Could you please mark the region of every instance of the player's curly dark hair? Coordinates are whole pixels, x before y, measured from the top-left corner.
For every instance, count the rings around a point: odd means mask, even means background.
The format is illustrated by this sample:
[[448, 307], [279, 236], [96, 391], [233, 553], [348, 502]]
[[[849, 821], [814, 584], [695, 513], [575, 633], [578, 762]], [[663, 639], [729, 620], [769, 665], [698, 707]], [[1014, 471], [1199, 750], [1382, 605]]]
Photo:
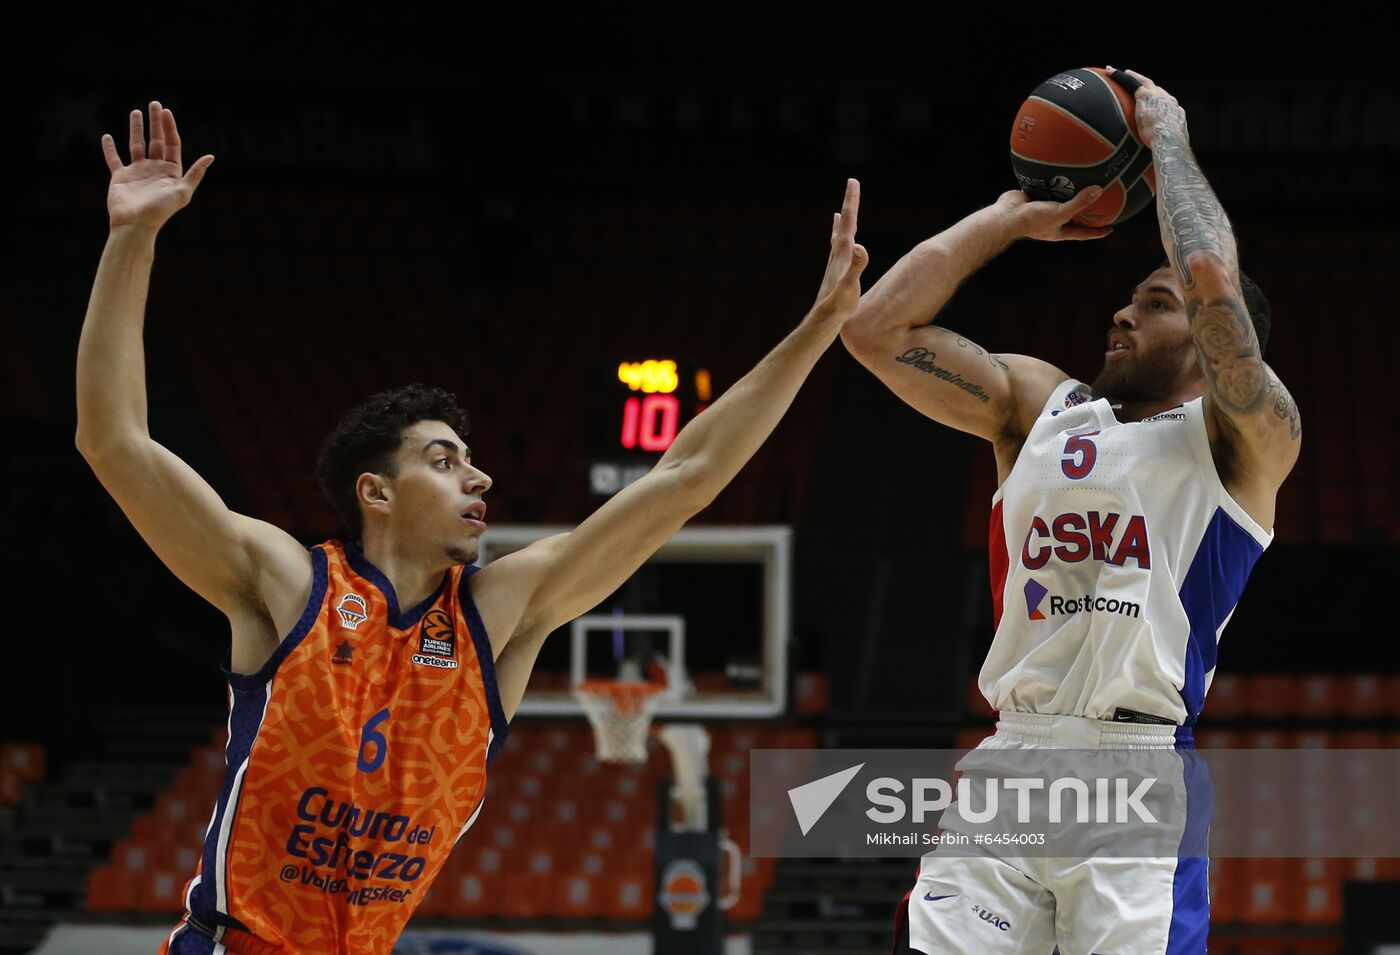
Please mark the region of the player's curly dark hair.
[[350, 541], [358, 541], [363, 531], [363, 521], [355, 489], [358, 477], [365, 472], [395, 477], [397, 469], [394, 457], [406, 429], [423, 420], [443, 421], [464, 439], [468, 431], [468, 417], [452, 393], [440, 388], [415, 383], [377, 393], [347, 412], [323, 444], [316, 465], [316, 476], [326, 497], [348, 530]]
[[[1271, 331], [1271, 307], [1261, 287], [1241, 270], [1240, 275], [1241, 285], [1247, 311], [1254, 327], [1259, 344], [1260, 356], [1264, 354]], [[1159, 268], [1172, 269], [1170, 260], [1163, 260]]]

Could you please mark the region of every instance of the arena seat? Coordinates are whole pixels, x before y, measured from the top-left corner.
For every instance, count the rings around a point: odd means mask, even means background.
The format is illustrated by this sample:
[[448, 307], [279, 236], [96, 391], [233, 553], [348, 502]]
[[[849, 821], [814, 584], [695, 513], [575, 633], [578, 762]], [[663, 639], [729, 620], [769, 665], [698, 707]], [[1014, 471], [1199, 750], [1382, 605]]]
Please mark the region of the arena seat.
[[1248, 715], [1272, 719], [1287, 719], [1293, 717], [1299, 710], [1297, 683], [1292, 676], [1281, 674], [1265, 674], [1247, 678], [1247, 687], [1245, 693], [1245, 711]]
[[458, 917], [477, 918], [493, 916], [498, 913], [500, 896], [504, 883], [503, 879], [489, 878], [479, 875], [469, 873], [455, 876], [455, 891], [449, 892], [443, 903], [442, 910], [444, 914]]
[[557, 917], [566, 918], [597, 918], [602, 914], [601, 903], [602, 887], [605, 880], [600, 876], [580, 874], [571, 874], [555, 881], [555, 893], [552, 903], [552, 914]]
[[97, 913], [125, 912], [134, 910], [136, 906], [136, 886], [128, 871], [113, 865], [99, 865], [89, 873], [88, 891], [85, 906], [87, 911]]
[[140, 912], [178, 914], [183, 908], [182, 892], [189, 876], [169, 870], [148, 870], [135, 879], [136, 893], [134, 909]]
[[641, 876], [633, 874], [621, 876], [607, 881], [602, 910], [608, 917], [621, 920], [633, 920], [649, 918], [654, 907], [654, 898], [651, 873]]
[[1241, 896], [1239, 900], [1239, 921], [1246, 923], [1275, 925], [1287, 922], [1296, 905], [1296, 892], [1285, 861], [1280, 859], [1245, 859], [1241, 871]]

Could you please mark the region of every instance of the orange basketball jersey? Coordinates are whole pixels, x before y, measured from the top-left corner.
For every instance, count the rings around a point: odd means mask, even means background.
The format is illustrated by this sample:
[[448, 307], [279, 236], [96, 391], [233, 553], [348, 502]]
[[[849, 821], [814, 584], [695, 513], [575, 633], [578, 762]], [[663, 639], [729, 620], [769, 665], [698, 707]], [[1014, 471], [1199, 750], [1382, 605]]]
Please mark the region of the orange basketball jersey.
[[226, 778], [208, 829], [201, 862], [185, 893], [187, 915], [168, 938], [161, 952], [256, 955], [263, 953], [388, 953], [462, 834], [473, 824], [483, 805], [487, 767], [507, 734], [488, 638], [471, 597], [469, 579], [476, 567], [452, 569], [435, 595], [414, 609], [400, 610], [392, 585], [355, 547], [332, 542], [311, 549], [315, 577], [310, 599], [297, 625], [256, 675], [228, 674], [230, 707]]

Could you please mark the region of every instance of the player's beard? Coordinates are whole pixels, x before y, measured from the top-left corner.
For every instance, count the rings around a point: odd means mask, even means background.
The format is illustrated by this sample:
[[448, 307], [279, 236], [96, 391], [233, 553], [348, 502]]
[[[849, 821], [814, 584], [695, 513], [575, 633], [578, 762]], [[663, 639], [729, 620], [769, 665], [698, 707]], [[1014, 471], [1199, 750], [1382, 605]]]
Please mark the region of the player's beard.
[[468, 546], [450, 546], [447, 550], [447, 556], [453, 561], [454, 565], [468, 565], [473, 563], [479, 554], [479, 545], [475, 545]]
[[1095, 397], [1105, 397], [1118, 402], [1155, 400], [1172, 393], [1182, 372], [1183, 356], [1180, 352], [1160, 349], [1151, 352], [1134, 352], [1124, 359], [1106, 360], [1102, 369], [1091, 385]]

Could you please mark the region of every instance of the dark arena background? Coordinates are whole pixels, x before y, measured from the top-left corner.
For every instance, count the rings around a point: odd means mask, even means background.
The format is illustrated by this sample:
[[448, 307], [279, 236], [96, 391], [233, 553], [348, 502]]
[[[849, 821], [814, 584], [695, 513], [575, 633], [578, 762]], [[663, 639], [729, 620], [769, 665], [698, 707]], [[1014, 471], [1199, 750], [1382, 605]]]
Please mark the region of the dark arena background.
[[[908, 249], [1014, 186], [1006, 150], [1012, 117], [1033, 86], [1060, 70], [1109, 62], [1149, 74], [1186, 108], [1195, 153], [1235, 225], [1242, 265], [1269, 294], [1275, 319], [1267, 359], [1295, 396], [1305, 424], [1301, 458], [1278, 498], [1276, 533], [1221, 641], [1218, 672], [1197, 731], [1202, 747], [1400, 748], [1400, 663], [1394, 618], [1400, 583], [1400, 405], [1397, 401], [1400, 109], [1392, 62], [1321, 36], [1278, 43], [1238, 30], [1215, 60], [1196, 23], [1161, 22], [1111, 37], [1063, 24], [1030, 31], [1013, 12], [981, 21], [820, 5], [773, 15], [660, 11], [506, 17], [463, 8], [450, 31], [438, 22], [213, 24], [183, 33], [139, 23], [62, 24], [52, 11], [11, 36], [3, 279], [0, 283], [0, 494], [13, 614], [0, 665], [0, 952], [153, 951], [176, 920], [224, 767], [228, 624], [160, 565], [75, 452], [74, 370], [79, 330], [106, 232], [101, 132], [123, 137], [126, 112], [157, 97], [179, 115], [186, 156], [217, 155], [202, 188], [160, 235], [145, 332], [151, 434], [203, 474], [229, 505], [315, 544], [340, 532], [311, 475], [319, 444], [342, 410], [381, 387], [418, 380], [457, 391], [471, 416], [473, 460], [492, 475], [491, 526], [574, 525], [604, 500], [599, 488], [659, 456], [628, 444], [618, 363], [674, 359], [691, 389], [701, 368], [717, 397], [799, 322], [817, 290], [845, 178], [862, 182], [859, 240], [870, 252], [866, 289]], [[996, 473], [985, 444], [922, 419], [837, 345], [821, 361], [772, 438], [692, 527], [790, 528], [779, 712], [708, 717], [709, 767], [743, 879], [723, 924], [729, 952], [885, 953], [895, 904], [910, 886], [916, 858], [864, 862], [750, 857], [749, 754], [752, 749], [973, 746], [993, 725], [973, 682], [992, 634], [986, 532]], [[673, 770], [658, 743], [644, 766], [599, 767], [582, 717], [521, 714], [491, 775], [491, 796], [396, 951], [648, 952], [656, 920], [656, 778]], [[1112, 315], [1163, 257], [1157, 223], [1148, 210], [1097, 243], [1018, 243], [967, 282], [938, 320], [991, 350], [1036, 355], [1092, 380]], [[1213, 866], [1212, 953], [1366, 953], [1399, 943], [1400, 859], [1219, 859]], [[701, 562], [642, 572], [599, 610], [685, 616], [697, 689], [742, 690], [774, 672], [762, 648], [762, 576]], [[552, 637], [531, 690], [566, 690], [570, 637]]]

